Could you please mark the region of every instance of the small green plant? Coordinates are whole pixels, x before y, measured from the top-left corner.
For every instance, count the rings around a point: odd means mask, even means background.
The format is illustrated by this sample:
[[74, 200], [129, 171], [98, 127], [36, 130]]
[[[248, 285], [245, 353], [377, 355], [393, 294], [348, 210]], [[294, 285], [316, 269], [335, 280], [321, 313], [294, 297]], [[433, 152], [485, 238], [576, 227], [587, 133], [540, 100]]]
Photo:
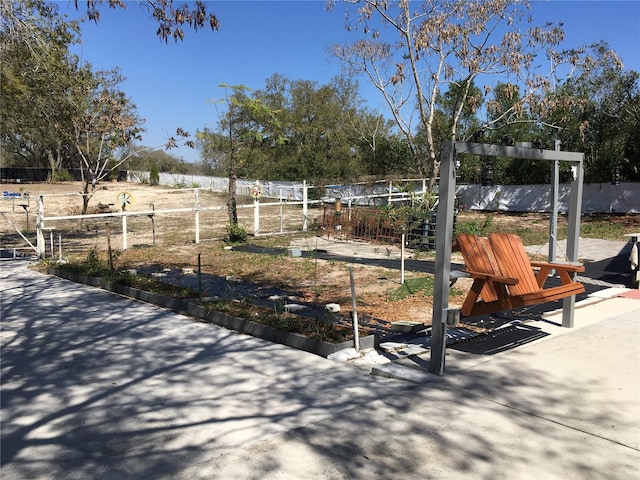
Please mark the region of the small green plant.
[[245, 229], [238, 224], [232, 224], [227, 227], [227, 232], [229, 236], [229, 241], [233, 243], [245, 243], [247, 239], [247, 233]]
[[121, 277], [118, 281], [119, 284], [146, 291], [152, 293], [169, 296], [180, 299], [197, 298], [199, 295], [198, 291], [190, 287], [182, 287], [158, 281], [147, 277], [123, 273]]
[[65, 272], [76, 273], [94, 277], [109, 277], [114, 276], [114, 272], [110, 269], [107, 261], [100, 259], [99, 253], [94, 246], [88, 253], [86, 258], [84, 260], [80, 261], [71, 262], [59, 265], [57, 268]]
[[107, 264], [99, 258], [99, 254], [95, 247], [90, 250], [84, 263], [87, 272], [86, 273], [90, 275], [94, 275], [103, 271], [109, 268]]
[[389, 301], [398, 301], [410, 296], [418, 294], [427, 297], [433, 296], [434, 282], [433, 276], [428, 276], [424, 277], [419, 277], [405, 280], [404, 284], [388, 293], [387, 297]]
[[[542, 232], [529, 228], [517, 228], [514, 233], [521, 238], [522, 242], [526, 245], [538, 245], [543, 244], [549, 241], [549, 237], [547, 232]], [[564, 229], [565, 232], [564, 237], [566, 237], [566, 229]]]
[[481, 236], [486, 236], [490, 233], [493, 220], [493, 215], [487, 215], [482, 222], [478, 221], [470, 221], [464, 222], [458, 221], [455, 226], [455, 235], [463, 233]]
[[239, 303], [221, 300], [213, 302], [204, 302], [203, 306], [207, 309], [225, 313], [284, 331], [296, 333], [314, 339], [336, 342], [340, 342], [354, 338], [351, 329], [341, 327], [321, 318], [312, 319], [301, 317], [288, 313], [277, 312], [254, 305], [247, 301]]

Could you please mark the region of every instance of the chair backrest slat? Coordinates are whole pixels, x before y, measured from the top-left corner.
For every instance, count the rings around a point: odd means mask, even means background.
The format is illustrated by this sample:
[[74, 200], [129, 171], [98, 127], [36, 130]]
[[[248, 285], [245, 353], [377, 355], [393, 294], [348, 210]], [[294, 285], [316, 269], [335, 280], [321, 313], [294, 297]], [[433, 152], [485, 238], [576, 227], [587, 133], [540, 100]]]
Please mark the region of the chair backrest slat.
[[[456, 242], [464, 259], [468, 270], [483, 273], [501, 275], [487, 238], [468, 234], [459, 234], [456, 238]], [[481, 297], [484, 302], [491, 302], [497, 300], [498, 296], [492, 282], [486, 282], [480, 294]]]
[[489, 237], [489, 243], [490, 245], [502, 275], [518, 279], [518, 283], [508, 287], [509, 295], [521, 295], [536, 292], [540, 290], [532, 267], [530, 261], [523, 244], [519, 236], [513, 234], [503, 233], [492, 233]]

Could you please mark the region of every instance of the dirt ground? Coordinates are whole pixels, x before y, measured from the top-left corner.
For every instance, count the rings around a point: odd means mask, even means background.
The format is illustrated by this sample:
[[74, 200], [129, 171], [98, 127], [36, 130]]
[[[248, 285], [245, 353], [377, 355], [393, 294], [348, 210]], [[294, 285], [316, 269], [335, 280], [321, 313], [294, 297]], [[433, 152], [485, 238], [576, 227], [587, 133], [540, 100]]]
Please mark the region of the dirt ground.
[[[81, 226], [77, 220], [60, 220], [48, 222], [47, 255], [84, 259], [92, 248], [103, 258], [107, 258], [110, 244], [116, 268], [137, 268], [144, 265], [162, 269], [195, 268], [200, 257], [202, 272], [295, 291], [301, 301], [340, 304], [343, 311], [351, 311], [351, 298], [348, 265], [354, 270], [359, 317], [370, 317], [389, 322], [407, 320], [431, 324], [432, 298], [419, 291], [391, 301], [390, 296], [400, 288], [399, 271], [370, 265], [352, 264], [308, 258], [296, 258], [232, 251], [224, 248], [228, 218], [225, 194], [199, 191], [200, 219], [200, 243], [195, 243], [194, 207], [196, 199], [193, 190], [179, 191], [165, 187], [121, 182], [98, 184], [89, 206], [89, 213], [121, 212], [123, 198], [127, 201], [125, 207], [128, 212], [141, 212], [138, 216], [129, 217], [127, 223], [128, 249], [122, 250], [122, 220], [116, 216], [84, 220]], [[1, 210], [4, 218], [0, 218], [1, 247], [5, 248], [26, 247], [26, 243], [16, 232], [16, 228], [35, 245], [36, 214], [38, 198], [43, 195], [45, 217], [79, 214], [81, 207], [80, 184], [76, 182], [53, 184], [4, 184]], [[261, 207], [261, 231], [293, 230], [301, 227], [301, 208], [296, 206], [283, 209], [279, 207]], [[521, 225], [537, 225], [543, 229], [548, 229], [548, 215], [529, 214], [525, 215], [499, 215], [496, 221]], [[250, 236], [247, 242], [270, 248], [287, 248], [294, 236], [290, 235]], [[243, 208], [244, 204], [253, 207], [252, 198], [239, 199], [239, 222], [250, 232], [253, 226], [253, 208]], [[461, 279], [455, 285], [450, 300], [451, 306], [461, 306], [471, 284], [469, 279]], [[483, 222], [483, 214], [465, 212], [459, 215], [459, 220]], [[309, 209], [309, 225], [320, 222], [321, 209]], [[425, 277], [424, 273], [406, 272], [406, 278]], [[429, 254], [409, 252], [425, 260], [430, 260]], [[295, 235], [313, 238], [319, 231]], [[166, 209], [179, 210], [172, 213], [158, 213]], [[462, 264], [462, 259], [456, 256], [451, 260]]]
[[[53, 184], [3, 184], [3, 195], [0, 209], [8, 220], [29, 238], [35, 239], [37, 201], [42, 195], [45, 217], [58, 219], [45, 221], [45, 229], [53, 231], [53, 242], [55, 247], [62, 243], [63, 255], [85, 250], [88, 244], [102, 250], [107, 246], [107, 231], [110, 235], [113, 248], [124, 248], [122, 233], [125, 226], [120, 216], [108, 217], [111, 212], [120, 213], [124, 209], [131, 214], [126, 221], [126, 247], [159, 244], [169, 245], [221, 239], [227, 235], [226, 227], [229, 223], [226, 205], [226, 194], [200, 189], [196, 195], [195, 189], [175, 189], [167, 187], [116, 181], [98, 184], [90, 200], [88, 213], [106, 215], [102, 217], [82, 220], [65, 220], [58, 217], [81, 214], [82, 208], [81, 182], [64, 182]], [[292, 231], [302, 229], [302, 210], [299, 205], [285, 206], [260, 206], [260, 232]], [[238, 197], [238, 221], [245, 229], [252, 232], [254, 227], [253, 211], [254, 201], [248, 197]], [[0, 218], [0, 232], [3, 236], [3, 244], [9, 245], [15, 232], [14, 226]], [[311, 211], [309, 222], [313, 223], [320, 214], [318, 209]], [[199, 210], [197, 219], [195, 212], [196, 204]], [[17, 199], [10, 194], [22, 194]]]
[[[143, 265], [155, 265], [158, 269], [192, 267], [200, 253], [202, 272], [224, 276], [230, 275], [257, 283], [289, 289], [299, 293], [299, 300], [341, 304], [343, 311], [351, 311], [351, 301], [348, 267], [340, 262], [297, 258], [267, 257], [225, 250], [222, 240], [226, 235], [227, 213], [225, 208], [207, 213], [208, 218], [201, 219], [201, 243], [195, 245], [193, 222], [189, 220], [192, 213], [182, 212], [169, 219], [167, 215], [157, 219], [154, 246], [148, 217], [143, 215], [138, 219], [130, 216], [127, 224], [129, 247], [126, 251], [119, 251], [120, 219], [108, 218], [85, 220], [81, 227], [77, 221], [55, 221], [44, 225], [54, 227], [52, 237], [53, 255], [58, 256], [60, 248], [58, 233], [62, 236], [62, 255], [84, 259], [92, 246], [105, 258], [107, 247], [106, 223], [110, 223], [110, 241], [117, 257], [116, 266], [120, 268], [134, 268]], [[431, 298], [419, 294], [395, 301], [388, 301], [388, 293], [400, 288], [399, 271], [373, 266], [353, 265], [358, 301], [358, 314], [391, 321], [406, 320], [419, 321], [429, 324], [431, 316]], [[38, 198], [42, 194], [46, 217], [79, 214], [81, 209], [81, 185], [76, 181], [54, 184], [4, 184], [3, 191], [21, 193], [21, 198], [4, 196], [1, 210], [35, 246], [36, 213]], [[194, 191], [178, 193], [164, 187], [117, 182], [98, 185], [89, 205], [89, 213], [104, 213], [121, 210], [120, 201], [124, 192], [129, 202], [125, 207], [129, 212], [154, 210], [188, 208], [194, 205]], [[0, 227], [3, 248], [27, 245], [18, 237], [11, 225], [4, 221]], [[273, 247], [287, 247], [291, 238], [288, 234], [268, 237], [249, 237], [248, 242]], [[224, 195], [200, 191], [200, 206], [224, 208], [226, 201]], [[252, 227], [252, 209], [239, 210], [240, 223]], [[319, 220], [320, 211], [310, 210], [310, 223]], [[407, 271], [406, 278], [420, 276]], [[46, 239], [48, 254], [50, 249], [50, 239]], [[300, 212], [293, 210], [293, 216], [298, 216]], [[205, 225], [217, 224], [217, 229]], [[146, 225], [139, 227], [135, 220]], [[243, 199], [249, 205], [252, 199]]]

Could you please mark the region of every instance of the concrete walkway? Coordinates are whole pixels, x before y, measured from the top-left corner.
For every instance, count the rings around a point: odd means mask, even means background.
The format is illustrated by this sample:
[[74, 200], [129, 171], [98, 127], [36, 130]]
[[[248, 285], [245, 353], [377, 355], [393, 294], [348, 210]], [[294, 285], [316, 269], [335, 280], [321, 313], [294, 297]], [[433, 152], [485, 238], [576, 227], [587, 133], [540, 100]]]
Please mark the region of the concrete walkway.
[[[401, 257], [401, 248], [397, 245], [377, 245], [362, 241], [322, 236], [315, 237], [295, 239], [291, 246], [304, 250], [321, 250], [336, 256], [373, 259], [386, 259], [399, 261]], [[579, 243], [579, 249], [578, 256], [580, 261], [599, 261], [610, 258], [622, 253], [628, 255], [631, 249], [631, 243], [623, 240], [613, 241], [585, 238], [580, 238]], [[547, 256], [549, 249], [549, 243], [542, 245], [526, 246], [527, 253]], [[566, 252], [566, 240], [559, 240], [556, 245], [556, 254], [558, 259], [563, 259]], [[414, 255], [413, 251], [407, 250], [405, 255], [408, 259]], [[426, 257], [417, 256], [421, 259]]]
[[86, 287], [28, 270], [25, 260], [0, 261], [2, 385], [2, 479], [313, 479], [360, 478], [623, 479], [640, 478], [640, 300], [616, 297], [576, 310], [576, 329], [562, 329], [550, 318], [550, 333], [541, 339], [497, 354], [449, 349], [447, 375], [419, 384], [372, 376], [365, 370], [222, 329], [93, 288]]

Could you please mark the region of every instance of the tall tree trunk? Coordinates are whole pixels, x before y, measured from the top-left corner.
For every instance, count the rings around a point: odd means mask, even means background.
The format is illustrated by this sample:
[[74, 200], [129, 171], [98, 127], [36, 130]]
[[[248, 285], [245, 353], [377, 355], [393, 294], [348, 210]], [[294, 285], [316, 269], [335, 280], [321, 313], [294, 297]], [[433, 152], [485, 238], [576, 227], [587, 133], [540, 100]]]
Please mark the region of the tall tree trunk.
[[[82, 194], [83, 192], [82, 201], [82, 206], [81, 215], [85, 215], [88, 211], [88, 207], [90, 199], [91, 198], [89, 194], [88, 187], [89, 183], [87, 181], [83, 182], [83, 189]], [[80, 218], [79, 223], [79, 228], [82, 229], [83, 223], [83, 218]]]
[[[91, 199], [94, 193], [95, 193], [93, 189], [89, 189], [92, 184], [91, 176], [89, 175], [83, 174], [83, 179], [82, 202], [82, 206], [81, 215], [86, 215], [88, 212], [88, 206]], [[83, 224], [83, 219], [81, 218], [79, 222], [79, 227], [82, 228]]]
[[50, 177], [49, 179], [52, 183], [55, 179], [57, 170], [56, 165], [56, 159], [55, 159], [53, 151], [51, 149], [47, 149], [46, 152], [47, 157], [51, 171]]
[[236, 197], [237, 181], [235, 165], [233, 163], [230, 169], [228, 180], [229, 180], [228, 191], [228, 206], [229, 224], [230, 226], [238, 224], [236, 201]]

